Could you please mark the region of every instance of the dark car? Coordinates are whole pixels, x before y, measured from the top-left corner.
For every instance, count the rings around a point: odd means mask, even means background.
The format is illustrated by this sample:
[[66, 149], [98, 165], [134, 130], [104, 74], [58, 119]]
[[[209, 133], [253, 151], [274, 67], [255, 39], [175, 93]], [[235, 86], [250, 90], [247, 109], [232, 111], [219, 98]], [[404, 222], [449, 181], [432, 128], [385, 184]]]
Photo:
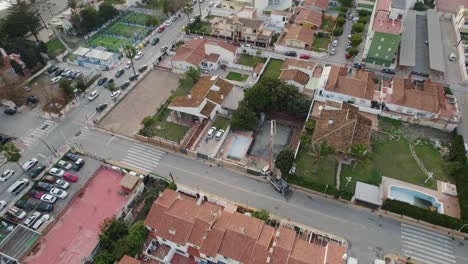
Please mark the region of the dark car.
[[115, 77], [118, 78], [124, 74], [125, 70], [124, 69], [120, 69], [116, 72]]
[[13, 108], [8, 108], [4, 110], [4, 113], [8, 115], [13, 115], [17, 113], [17, 110]]
[[297, 57], [297, 53], [294, 51], [289, 51], [285, 52], [285, 55], [288, 56], [293, 57]]
[[64, 71], [64, 69], [57, 69], [55, 72], [55, 76], [60, 76]]
[[106, 104], [102, 104], [96, 108], [97, 113], [98, 112], [101, 112], [106, 109], [108, 105]]
[[37, 198], [35, 199], [39, 199], [43, 196], [41, 195], [44, 195], [44, 192], [36, 190], [30, 190], [28, 193], [30, 197]]
[[0, 133], [0, 142], [2, 145], [7, 143], [8, 142], [12, 140], [12, 136], [11, 138], [10, 136], [6, 134]]
[[154, 46], [155, 45], [159, 42], [159, 38], [156, 37], [150, 40], [152, 41], [150, 42], [152, 46], [153, 45]]
[[28, 175], [32, 178], [34, 178], [38, 176], [45, 168], [45, 166], [43, 165], [37, 165], [37, 166], [32, 169], [32, 170], [28, 172]]
[[37, 96], [31, 95], [27, 97], [27, 103], [33, 105], [37, 104], [39, 102], [39, 98], [35, 97]]
[[394, 75], [395, 73], [395, 71], [391, 69], [386, 68], [388, 69], [383, 69], [382, 72], [383, 73]]
[[140, 74], [135, 74], [129, 77], [129, 81], [133, 81], [137, 79], [139, 75]]
[[40, 181], [36, 183], [36, 187], [41, 190], [43, 190], [49, 192], [53, 187], [54, 186], [50, 184], [45, 182]]
[[143, 66], [141, 66], [138, 70], [138, 72], [142, 73], [143, 72], [149, 67], [146, 65]]
[[114, 79], [112, 78], [108, 80], [109, 85], [110, 84], [114, 83]]
[[366, 66], [364, 64], [358, 63], [353, 63], [353, 67], [357, 69], [362, 69]]
[[75, 162], [76, 161], [80, 158], [78, 155], [71, 153], [67, 153], [64, 155], [64, 159]]
[[54, 72], [58, 70], [60, 68], [53, 66], [52, 66], [48, 68], [47, 71], [49, 74]]
[[125, 90], [127, 88], [129, 88], [127, 87], [131, 84], [129, 83], [131, 82], [127, 81], [123, 83], [120, 87], [120, 89]]
[[15, 206], [26, 211], [30, 211], [34, 209], [34, 205], [33, 204], [28, 202], [25, 200], [18, 200], [15, 204]]
[[41, 203], [40, 203], [36, 205], [35, 209], [38, 211], [45, 212], [49, 212], [53, 211], [54, 207], [54, 205], [47, 203], [43, 203], [45, 202]]
[[108, 78], [106, 77], [102, 78], [98, 81], [97, 85], [98, 84], [100, 86], [107, 82]]

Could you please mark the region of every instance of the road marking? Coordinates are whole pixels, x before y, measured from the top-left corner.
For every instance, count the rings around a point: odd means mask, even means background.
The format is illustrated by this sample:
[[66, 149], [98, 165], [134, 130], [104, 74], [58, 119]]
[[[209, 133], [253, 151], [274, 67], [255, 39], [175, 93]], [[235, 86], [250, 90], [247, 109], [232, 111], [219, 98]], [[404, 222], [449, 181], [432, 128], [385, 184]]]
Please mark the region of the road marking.
[[112, 137], [107, 141], [106, 145], [110, 145], [108, 144], [111, 143], [111, 142], [114, 138], [114, 136], [110, 136]]

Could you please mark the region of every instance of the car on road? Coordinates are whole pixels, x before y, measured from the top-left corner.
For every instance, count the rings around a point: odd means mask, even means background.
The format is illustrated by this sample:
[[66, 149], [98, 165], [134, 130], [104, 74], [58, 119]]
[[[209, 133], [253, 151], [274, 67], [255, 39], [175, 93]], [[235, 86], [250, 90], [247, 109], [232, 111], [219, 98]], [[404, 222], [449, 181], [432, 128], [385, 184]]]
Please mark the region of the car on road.
[[65, 190], [70, 186], [70, 183], [64, 180], [60, 179], [59, 179], [55, 181], [54, 186], [58, 187]]
[[300, 54], [299, 57], [301, 59], [309, 60], [310, 58], [310, 56], [306, 54]]
[[30, 197], [34, 198], [39, 199], [44, 195], [44, 192], [36, 190], [30, 190], [28, 193]]
[[386, 68], [388, 69], [383, 69], [382, 72], [383, 73], [394, 75], [395, 73], [395, 71], [391, 69]]
[[333, 47], [337, 47], [338, 45], [338, 40], [334, 39], [336, 40], [333, 40], [332, 45]]
[[11, 138], [10, 136], [6, 134], [0, 133], [0, 144], [4, 145], [5, 144], [11, 140], [12, 140], [12, 136]]
[[58, 177], [62, 177], [64, 175], [65, 171], [61, 169], [53, 167], [53, 168], [50, 169], [48, 173], [51, 175]]
[[133, 81], [137, 79], [139, 75], [140, 74], [135, 74], [129, 77], [129, 81]]
[[216, 127], [211, 127], [208, 132], [207, 135], [207, 139], [212, 139], [214, 136], [216, 132]]
[[106, 109], [108, 105], [105, 103], [103, 104], [102, 104], [97, 107], [96, 106], [96, 111], [99, 112], [101, 112], [105, 110]]
[[15, 206], [26, 211], [30, 211], [34, 209], [34, 204], [27, 202], [27, 200], [25, 200], [21, 199], [23, 200], [18, 200], [15, 204]]
[[360, 63], [353, 63], [353, 67], [359, 70], [365, 68], [365, 65]]
[[155, 37], [156, 38], [151, 39], [150, 43], [152, 44], [150, 45], [154, 45], [153, 46], [157, 44], [159, 42], [159, 38]]
[[125, 72], [125, 70], [124, 69], [120, 69], [116, 72], [115, 77], [117, 78], [121, 77]]
[[130, 69], [128, 68], [132, 67], [133, 63], [129, 60], [128, 60], [125, 65], [125, 69]]
[[6, 205], [8, 204], [5, 200], [1, 200], [0, 203], [0, 211], [4, 211], [2, 210], [5, 209]]
[[28, 171], [32, 169], [38, 162], [39, 161], [35, 158], [33, 158], [29, 160], [22, 165], [23, 170]]
[[34, 105], [38, 103], [39, 102], [39, 98], [35, 97], [37, 96], [31, 95], [27, 97], [27, 103], [30, 105]]
[[52, 195], [62, 199], [66, 198], [68, 194], [67, 192], [61, 189], [57, 188], [53, 188], [50, 190], [50, 194], [52, 194]]
[[117, 91], [111, 93], [110, 97], [114, 99], [120, 96], [121, 92], [122, 91], [117, 90]]
[[97, 83], [98, 86], [102, 86], [103, 85], [107, 82], [108, 78], [106, 77], [104, 77], [100, 79], [99, 80]]
[[5, 115], [6, 114], [9, 115], [13, 115], [17, 113], [17, 110], [13, 108], [10, 107], [4, 110]]
[[160, 26], [157, 30], [158, 33], [162, 33], [165, 29], [165, 26], [161, 25], [163, 26]]
[[284, 53], [286, 54], [284, 55], [291, 57], [297, 57], [297, 53], [294, 51], [288, 51]]
[[66, 153], [64, 157], [66, 160], [73, 161], [75, 166], [79, 167], [77, 169], [73, 169], [75, 170], [79, 169], [84, 166], [85, 162], [84, 159], [80, 158], [79, 156], [72, 153]]
[[212, 0], [210, 3], [209, 1], [208, 7], [211, 7], [215, 5], [215, 4]]
[[64, 170], [69, 170], [73, 168], [73, 164], [70, 163], [66, 161], [62, 160], [58, 161], [57, 165], [61, 168], [66, 169]]
[[0, 176], [0, 181], [3, 182], [7, 181], [7, 180], [15, 174], [15, 171], [12, 169], [6, 169]]
[[47, 214], [44, 215], [31, 226], [32, 229], [35, 230], [39, 229], [44, 223], [50, 219], [50, 216]]
[[35, 208], [37, 211], [44, 212], [49, 212], [53, 211], [54, 207], [54, 206], [55, 205], [51, 204], [48, 203], [42, 202], [38, 204], [37, 204]]
[[92, 101], [100, 94], [95, 90], [93, 91], [89, 94], [88, 99], [90, 101]]
[[162, 46], [160, 49], [160, 51], [164, 53], [165, 52], [169, 49], [168, 48], [167, 46]]
[[450, 53], [448, 57], [449, 61], [455, 61], [456, 57], [457, 58], [455, 54], [454, 53]]
[[120, 84], [120, 89], [123, 90], [124, 90], [129, 87], [130, 83], [130, 81], [128, 81], [124, 82], [121, 86]]
[[54, 84], [58, 83], [62, 78], [61, 76], [57, 76], [59, 77], [55, 77], [51, 79], [51, 82]]
[[38, 176], [46, 167], [43, 165], [37, 165], [37, 166], [33, 168], [29, 173], [28, 171], [28, 175], [32, 178], [34, 178]]
[[63, 178], [68, 181], [71, 182], [76, 182], [78, 180], [78, 176], [74, 175], [73, 175], [69, 172], [68, 172], [64, 174]]
[[42, 213], [36, 212], [35, 212], [25, 220], [23, 224], [25, 225], [23, 226], [30, 227], [40, 218], [41, 214]]
[[147, 65], [142, 65], [144, 66], [141, 66], [138, 70], [139, 73], [143, 73], [148, 67]]
[[42, 201], [53, 204], [54, 203], [57, 201], [57, 197], [51, 194], [45, 194], [39, 199]]
[[336, 49], [335, 48], [331, 48], [329, 54], [331, 55], [335, 55], [336, 53]]
[[52, 66], [48, 68], [47, 71], [49, 74], [50, 74], [58, 70], [59, 68], [55, 66]]
[[140, 60], [143, 56], [144, 55], [142, 51], [141, 51], [137, 52], [137, 53], [134, 58], [136, 60]]

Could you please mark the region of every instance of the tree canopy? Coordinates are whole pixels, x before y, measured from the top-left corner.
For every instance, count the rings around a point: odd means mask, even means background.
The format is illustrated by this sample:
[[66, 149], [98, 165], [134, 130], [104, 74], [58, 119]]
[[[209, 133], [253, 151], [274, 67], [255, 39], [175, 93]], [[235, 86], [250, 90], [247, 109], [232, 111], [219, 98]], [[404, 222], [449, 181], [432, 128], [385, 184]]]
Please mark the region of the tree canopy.
[[275, 160], [275, 165], [281, 172], [282, 176], [284, 176], [288, 175], [290, 170], [293, 165], [294, 159], [294, 154], [292, 150], [288, 148], [286, 148], [279, 152]]
[[237, 130], [253, 130], [256, 128], [257, 124], [257, 120], [255, 112], [254, 112], [248, 107], [246, 105], [241, 103], [238, 108], [233, 114], [231, 120], [231, 125], [232, 129]]

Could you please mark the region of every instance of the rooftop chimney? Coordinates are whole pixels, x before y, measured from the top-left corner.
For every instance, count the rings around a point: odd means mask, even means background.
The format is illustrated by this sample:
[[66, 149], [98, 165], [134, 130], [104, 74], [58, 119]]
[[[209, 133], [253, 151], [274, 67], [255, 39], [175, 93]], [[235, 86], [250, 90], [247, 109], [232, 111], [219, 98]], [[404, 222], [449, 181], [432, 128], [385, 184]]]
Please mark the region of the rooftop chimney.
[[245, 233], [245, 227], [240, 227], [239, 230], [240, 233], [243, 234]]
[[175, 229], [171, 227], [172, 228], [169, 228], [168, 232], [173, 235], [177, 234], [176, 233], [176, 230]]
[[329, 128], [333, 126], [333, 119], [329, 119], [328, 122], [328, 126]]

